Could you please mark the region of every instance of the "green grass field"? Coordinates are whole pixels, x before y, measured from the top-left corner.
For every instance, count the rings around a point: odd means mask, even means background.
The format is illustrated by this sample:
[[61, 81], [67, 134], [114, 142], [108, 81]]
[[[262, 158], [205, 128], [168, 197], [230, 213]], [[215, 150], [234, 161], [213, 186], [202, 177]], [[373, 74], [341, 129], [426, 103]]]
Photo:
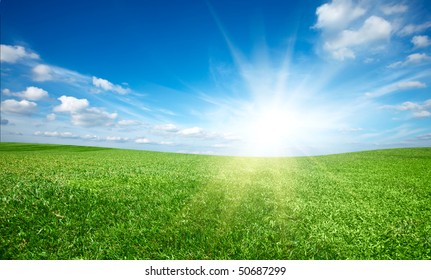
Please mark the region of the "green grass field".
[[431, 259], [431, 148], [399, 149], [372, 151], [313, 157], [267, 158], [220, 157], [72, 146], [11, 143], [0, 143], [0, 259]]

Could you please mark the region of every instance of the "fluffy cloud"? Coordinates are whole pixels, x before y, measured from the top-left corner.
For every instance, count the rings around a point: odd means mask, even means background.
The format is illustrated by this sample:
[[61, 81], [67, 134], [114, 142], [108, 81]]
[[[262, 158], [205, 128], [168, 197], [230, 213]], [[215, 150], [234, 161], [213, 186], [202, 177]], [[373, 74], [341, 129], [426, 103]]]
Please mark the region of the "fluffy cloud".
[[70, 96], [62, 96], [57, 99], [61, 101], [61, 105], [56, 106], [54, 109], [55, 112], [66, 112], [73, 113], [81, 111], [89, 106], [89, 103], [87, 99], [78, 99], [74, 97]]
[[408, 101], [403, 103], [399, 105], [387, 105], [380, 107], [383, 109], [389, 109], [401, 111], [409, 111], [411, 112], [413, 117], [418, 118], [423, 118], [430, 117], [431, 115], [431, 99], [429, 99], [422, 103], [417, 103]]
[[8, 89], [4, 89], [3, 92], [6, 95], [10, 95], [19, 97], [24, 99], [36, 101], [48, 97], [48, 92], [40, 88], [32, 86], [26, 88], [26, 90], [20, 92], [14, 93], [13, 93]]
[[317, 18], [317, 22], [315, 27], [331, 32], [331, 31], [344, 29], [346, 27], [353, 21], [357, 19], [361, 16], [365, 14], [366, 10], [359, 6], [354, 6], [350, 0], [334, 0], [330, 3], [327, 3], [317, 8], [316, 12]]
[[119, 85], [115, 85], [107, 80], [93, 76], [92, 78], [92, 82], [95, 87], [100, 88], [106, 91], [112, 91], [116, 92], [120, 94], [125, 94], [129, 92], [130, 90]]
[[51, 67], [47, 65], [43, 64], [39, 64], [32, 69], [33, 75], [33, 79], [36, 81], [45, 81], [52, 80], [53, 78], [53, 71]]
[[424, 62], [431, 61], [431, 57], [424, 53], [415, 53], [408, 56], [407, 57], [404, 61], [398, 61], [389, 65], [388, 67], [390, 68], [394, 68], [407, 66], [412, 65], [419, 64]]
[[[393, 30], [392, 24], [388, 21], [380, 16], [367, 14], [367, 11], [360, 1], [342, 0], [333, 0], [332, 2], [324, 4], [316, 9], [317, 21], [313, 27], [322, 30], [323, 46], [324, 50], [331, 54], [333, 58], [338, 60], [355, 59], [358, 53], [364, 50], [369, 50], [370, 47], [375, 47], [379, 44], [388, 42]], [[395, 5], [391, 6], [386, 6], [382, 7], [384, 13], [392, 13], [399, 12], [407, 7], [400, 5]]]
[[119, 114], [115, 113], [109, 113], [99, 108], [93, 107], [89, 107], [89, 103], [87, 99], [78, 99], [74, 97], [70, 96], [62, 96], [57, 99], [61, 101], [61, 105], [54, 107], [54, 112], [63, 112], [71, 114], [71, 120], [72, 124], [80, 126], [88, 127], [97, 126], [106, 126], [113, 125], [115, 120]]
[[414, 36], [411, 41], [413, 43], [415, 48], [424, 48], [429, 46], [430, 44], [431, 46], [431, 42], [428, 36]]
[[3, 112], [16, 113], [14, 114], [28, 115], [32, 113], [36, 110], [37, 106], [38, 105], [34, 102], [33, 102], [26, 100], [17, 101], [12, 99], [9, 99], [2, 102], [1, 103], [1, 108]]
[[372, 16], [367, 19], [359, 29], [355, 30], [343, 30], [335, 38], [326, 41], [324, 47], [327, 51], [331, 52], [334, 58], [341, 60], [348, 58], [355, 58], [355, 51], [352, 49], [359, 46], [368, 46], [369, 44], [389, 40], [392, 28], [390, 23], [384, 19], [376, 16]]
[[11, 63], [15, 63], [19, 60], [24, 59], [37, 59], [39, 58], [38, 54], [28, 51], [25, 48], [21, 46], [13, 46], [1, 44], [0, 47], [0, 61], [3, 62]]

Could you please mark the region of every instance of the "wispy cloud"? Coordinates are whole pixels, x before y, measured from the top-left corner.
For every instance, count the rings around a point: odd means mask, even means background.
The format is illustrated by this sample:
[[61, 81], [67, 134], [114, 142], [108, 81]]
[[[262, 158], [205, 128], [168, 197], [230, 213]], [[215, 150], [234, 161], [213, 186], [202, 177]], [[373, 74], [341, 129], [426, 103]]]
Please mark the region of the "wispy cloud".
[[136, 144], [153, 144], [154, 142], [147, 138], [137, 138], [135, 141]]
[[37, 131], [33, 133], [33, 135], [38, 136], [51, 137], [68, 138], [78, 138], [80, 137], [70, 132], [66, 132], [50, 131]]
[[141, 121], [133, 120], [120, 120], [119, 122], [118, 120], [118, 125], [121, 126], [137, 126], [142, 124], [142, 122]]
[[163, 124], [154, 126], [154, 129], [158, 131], [168, 132], [172, 132], [175, 133], [179, 131], [179, 130], [176, 125], [169, 123], [167, 124]]
[[395, 68], [408, 66], [412, 65], [416, 65], [424, 63], [429, 62], [431, 61], [431, 57], [424, 53], [415, 53], [408, 55], [405, 60], [395, 62], [387, 66], [390, 68]]
[[411, 112], [412, 116], [416, 118], [424, 118], [431, 117], [431, 99], [430, 99], [420, 103], [412, 102], [408, 101], [403, 103], [399, 105], [385, 105], [380, 108], [385, 109], [389, 109], [401, 111], [407, 111]]
[[430, 21], [419, 24], [409, 24], [403, 27], [398, 33], [399, 35], [403, 36], [407, 36], [418, 33], [422, 32], [430, 28], [431, 28], [431, 21]]
[[405, 80], [407, 81], [401, 81], [384, 86], [378, 89], [373, 92], [369, 92], [365, 93], [365, 96], [372, 98], [379, 97], [398, 91], [426, 88], [428, 86], [424, 83], [419, 81], [409, 80]]
[[403, 4], [394, 4], [390, 5], [385, 5], [381, 6], [381, 8], [382, 12], [386, 15], [390, 15], [404, 13], [408, 10], [408, 6], [407, 6]]

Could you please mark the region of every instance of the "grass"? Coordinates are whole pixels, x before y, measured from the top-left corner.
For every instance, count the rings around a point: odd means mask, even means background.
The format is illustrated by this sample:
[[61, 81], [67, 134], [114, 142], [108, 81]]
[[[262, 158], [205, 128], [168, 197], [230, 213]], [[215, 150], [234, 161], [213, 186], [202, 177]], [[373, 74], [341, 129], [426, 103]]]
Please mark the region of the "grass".
[[11, 143], [0, 143], [0, 259], [431, 259], [431, 148], [397, 149], [312, 157], [280, 158], [250, 158], [205, 156], [72, 146]]

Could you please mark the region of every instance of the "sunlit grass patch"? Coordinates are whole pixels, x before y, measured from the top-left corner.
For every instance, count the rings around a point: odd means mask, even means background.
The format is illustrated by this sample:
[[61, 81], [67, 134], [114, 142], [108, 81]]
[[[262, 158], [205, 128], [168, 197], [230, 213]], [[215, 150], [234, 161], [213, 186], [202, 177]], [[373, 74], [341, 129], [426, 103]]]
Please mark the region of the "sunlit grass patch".
[[0, 147], [0, 258], [6, 259], [336, 259], [431, 259], [431, 148], [385, 150], [314, 157], [284, 158], [252, 158], [218, 157], [83, 147], [2, 143]]

